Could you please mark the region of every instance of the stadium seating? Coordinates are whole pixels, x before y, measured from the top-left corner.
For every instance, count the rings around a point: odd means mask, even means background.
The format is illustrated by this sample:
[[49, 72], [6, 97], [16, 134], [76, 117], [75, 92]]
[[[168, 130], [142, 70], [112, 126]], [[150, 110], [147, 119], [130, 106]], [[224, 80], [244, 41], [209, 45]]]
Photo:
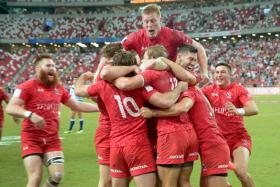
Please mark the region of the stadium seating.
[[[0, 36], [1, 39], [23, 39], [43, 37], [54, 38], [74, 38], [93, 37], [97, 32], [99, 37], [123, 37], [132, 32], [142, 27], [141, 18], [138, 11], [127, 10], [127, 8], [112, 8], [112, 13], [104, 15], [101, 11], [97, 16], [93, 16], [89, 13], [79, 14], [74, 14], [52, 15], [52, 20], [55, 26], [48, 32], [43, 32], [43, 26], [46, 19], [46, 15], [35, 15], [31, 14], [25, 15], [5, 15], [0, 17], [0, 30], [2, 34]], [[164, 24], [175, 29], [183, 30], [187, 33], [198, 32], [205, 32], [228, 31], [253, 28], [256, 26], [260, 28], [266, 28], [280, 26], [279, 8], [280, 4], [274, 4], [269, 12], [265, 13], [266, 8], [259, 5], [252, 5], [222, 8], [212, 8], [204, 9], [198, 8], [185, 10], [181, 9], [176, 10], [177, 6], [170, 4], [170, 6], [162, 6], [167, 8], [165, 11], [163, 8], [163, 14]], [[119, 13], [113, 14], [114, 11], [119, 11], [128, 12], [123, 14]]]

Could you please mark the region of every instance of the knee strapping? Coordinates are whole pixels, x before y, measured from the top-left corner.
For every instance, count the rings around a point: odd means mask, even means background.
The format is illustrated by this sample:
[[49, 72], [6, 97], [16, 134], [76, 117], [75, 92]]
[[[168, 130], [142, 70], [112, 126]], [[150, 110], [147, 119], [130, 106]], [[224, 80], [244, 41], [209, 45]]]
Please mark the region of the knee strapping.
[[52, 164], [64, 164], [64, 158], [62, 156], [59, 156], [51, 158], [47, 161], [46, 165], [47, 167], [51, 165]]

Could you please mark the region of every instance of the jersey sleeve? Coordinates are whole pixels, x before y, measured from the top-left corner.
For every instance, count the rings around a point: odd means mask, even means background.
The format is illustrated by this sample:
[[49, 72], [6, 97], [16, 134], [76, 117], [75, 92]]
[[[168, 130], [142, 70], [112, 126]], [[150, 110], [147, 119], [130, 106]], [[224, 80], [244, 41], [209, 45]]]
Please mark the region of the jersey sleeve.
[[238, 88], [239, 94], [239, 99], [243, 106], [244, 105], [247, 104], [245, 103], [251, 100], [252, 98], [252, 97], [246, 88], [240, 85]]
[[100, 81], [96, 82], [91, 85], [87, 88], [88, 95], [91, 97], [94, 97], [99, 96], [100, 91], [104, 88], [105, 84], [105, 81]]
[[193, 101], [195, 101], [195, 94], [192, 90], [188, 90], [184, 92], [183, 92], [180, 97], [182, 98], [180, 99], [187, 97], [191, 99]]
[[134, 45], [136, 41], [137, 43], [136, 34], [137, 33], [132, 33], [128, 35], [127, 35], [121, 42], [124, 49], [128, 51], [129, 50], [131, 50], [135, 48]]
[[187, 35], [183, 32], [182, 31], [174, 30], [174, 33], [176, 37], [178, 43], [180, 43], [180, 45], [187, 44], [187, 45], [191, 45], [192, 43], [192, 38]]
[[61, 87], [62, 92], [62, 96], [61, 101], [63, 103], [67, 102], [71, 97], [70, 93], [63, 87]]
[[30, 100], [28, 99], [33, 95], [31, 94], [33, 90], [31, 84], [28, 84], [24, 83], [22, 84], [17, 86], [13, 94], [13, 97], [21, 99], [24, 101]]
[[6, 100], [10, 98], [9, 97], [1, 88], [0, 91], [0, 97], [2, 100]]
[[153, 85], [154, 81], [158, 80], [159, 76], [159, 75], [158, 71], [152, 70], [147, 70], [143, 71], [140, 75], [143, 77], [144, 81], [144, 86], [151, 85]]
[[206, 86], [201, 89], [204, 95], [207, 97], [210, 95], [211, 91], [211, 86]]
[[158, 92], [158, 91], [151, 86], [149, 85], [148, 85], [143, 88], [142, 89], [142, 95], [144, 96], [145, 100], [149, 100], [152, 95]]

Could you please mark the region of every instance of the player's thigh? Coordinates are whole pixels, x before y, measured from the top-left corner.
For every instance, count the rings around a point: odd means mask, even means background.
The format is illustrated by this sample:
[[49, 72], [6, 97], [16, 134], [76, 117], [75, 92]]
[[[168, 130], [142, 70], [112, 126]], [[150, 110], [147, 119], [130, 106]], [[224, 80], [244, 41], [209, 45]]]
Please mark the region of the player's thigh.
[[101, 164], [99, 164], [99, 168], [100, 178], [111, 178], [110, 175], [110, 170], [109, 165]]
[[44, 154], [44, 164], [48, 167], [48, 171], [50, 175], [53, 175], [55, 173], [60, 173], [62, 176], [64, 172], [64, 156], [62, 151], [52, 151]]
[[236, 148], [233, 152], [233, 158], [234, 164], [236, 168], [241, 168], [247, 170], [249, 161], [250, 154], [249, 150], [245, 147], [240, 147]]
[[129, 178], [112, 178], [112, 187], [128, 187], [129, 185]]
[[191, 164], [188, 166], [182, 167], [180, 173], [180, 177], [179, 175], [180, 179], [181, 180], [185, 180], [189, 181], [190, 179], [191, 174], [193, 170], [193, 164]]
[[220, 176], [210, 175], [212, 176], [202, 177], [201, 180], [201, 187], [227, 187], [227, 176]]
[[172, 180], [176, 180], [177, 181], [179, 177], [181, 169], [182, 168], [178, 165], [158, 165], [157, 168], [158, 174], [161, 181], [166, 181], [166, 180], [170, 181], [172, 178]]
[[37, 155], [33, 154], [35, 155], [31, 155], [24, 157], [23, 161], [26, 171], [28, 174], [29, 175], [34, 175], [41, 176], [43, 171], [43, 161], [41, 157], [39, 156], [41, 155]]
[[134, 181], [135, 181], [137, 187], [154, 187], [156, 184], [156, 175], [153, 171], [153, 173], [148, 173], [140, 175], [134, 177]]

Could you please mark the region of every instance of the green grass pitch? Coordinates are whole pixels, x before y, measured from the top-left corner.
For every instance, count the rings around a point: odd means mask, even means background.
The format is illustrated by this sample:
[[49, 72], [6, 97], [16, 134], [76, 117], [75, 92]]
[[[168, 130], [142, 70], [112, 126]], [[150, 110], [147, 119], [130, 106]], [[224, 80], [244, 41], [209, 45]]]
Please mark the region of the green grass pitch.
[[[253, 141], [253, 149], [249, 165], [249, 170], [254, 178], [257, 187], [275, 187], [280, 186], [280, 162], [279, 158], [280, 152], [279, 140], [280, 128], [280, 96], [256, 96], [255, 99], [259, 108], [259, 115], [251, 117], [247, 117], [245, 122]], [[95, 129], [97, 125], [98, 114], [84, 114], [85, 124], [85, 134], [78, 134], [75, 132], [71, 134], [62, 134], [68, 128], [70, 111], [68, 108], [63, 107], [61, 113], [60, 131], [64, 148], [65, 160], [65, 176], [60, 186], [65, 187], [95, 187], [98, 183], [98, 166], [93, 143], [93, 137]], [[22, 161], [20, 157], [20, 147], [19, 138], [21, 126], [14, 123], [9, 116], [5, 116], [5, 124], [2, 142], [0, 142], [0, 187], [6, 187], [10, 186], [17, 187], [25, 186], [26, 182], [26, 176]], [[194, 187], [198, 187], [199, 181], [200, 162], [196, 162], [191, 180]], [[230, 170], [229, 179], [233, 187], [237, 187], [241, 186], [232, 172]], [[78, 119], [74, 128], [78, 131]], [[43, 176], [45, 181], [46, 175]], [[133, 183], [131, 186], [135, 186]]]

